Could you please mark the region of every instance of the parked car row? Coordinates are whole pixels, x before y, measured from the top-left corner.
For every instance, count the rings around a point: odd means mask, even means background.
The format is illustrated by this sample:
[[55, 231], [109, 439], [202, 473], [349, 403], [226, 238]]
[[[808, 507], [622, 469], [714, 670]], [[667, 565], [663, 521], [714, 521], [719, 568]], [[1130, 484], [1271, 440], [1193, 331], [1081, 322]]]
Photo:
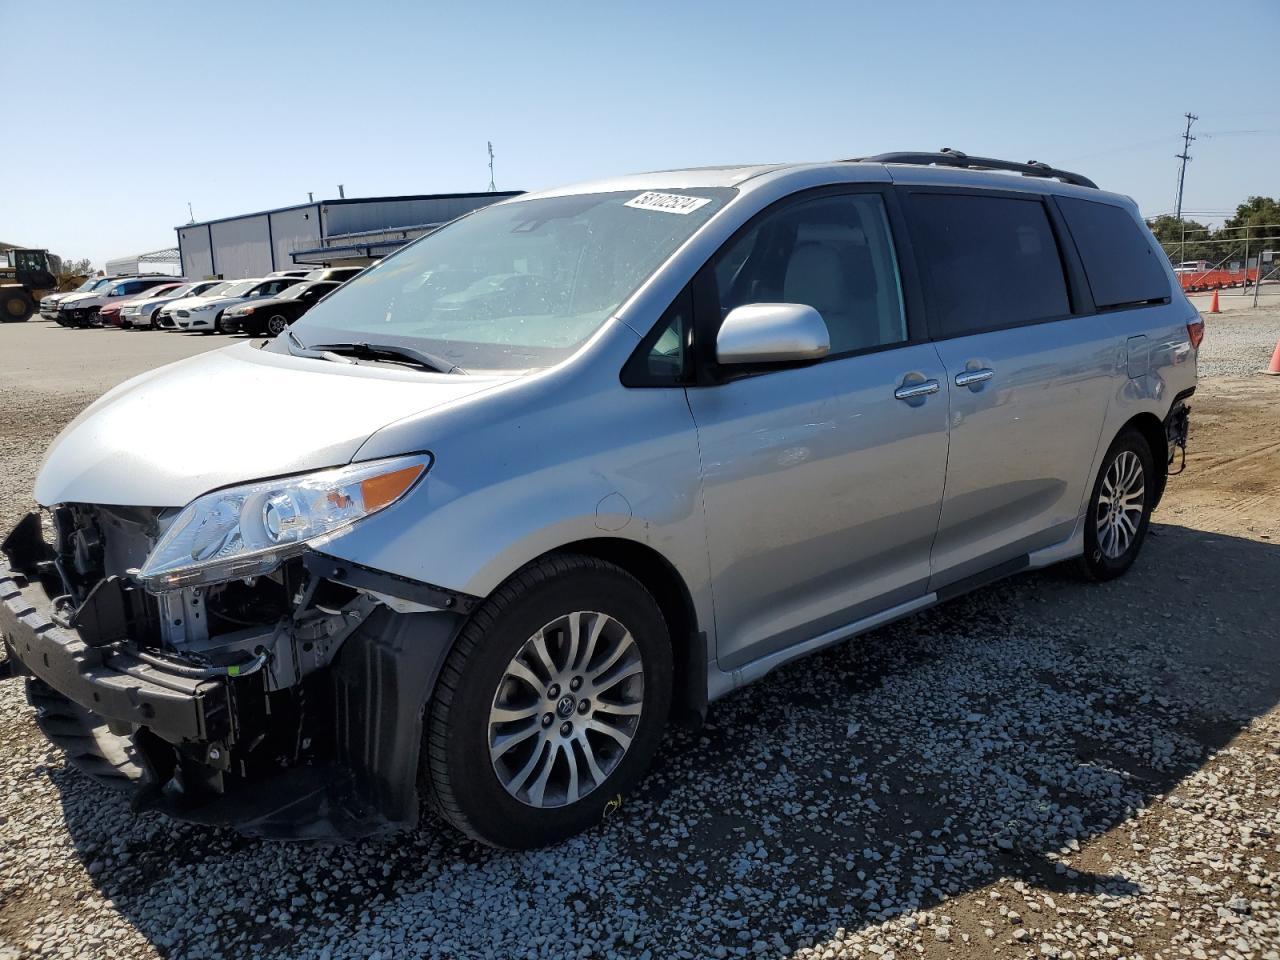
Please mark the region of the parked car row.
[[361, 271], [363, 267], [332, 267], [312, 270], [295, 269], [276, 271], [264, 277], [233, 280], [198, 280], [162, 275], [145, 275], [90, 279], [73, 292], [45, 298], [41, 305], [41, 316], [68, 327], [116, 326], [127, 329], [161, 329], [205, 332], [236, 332], [277, 335], [325, 295]]

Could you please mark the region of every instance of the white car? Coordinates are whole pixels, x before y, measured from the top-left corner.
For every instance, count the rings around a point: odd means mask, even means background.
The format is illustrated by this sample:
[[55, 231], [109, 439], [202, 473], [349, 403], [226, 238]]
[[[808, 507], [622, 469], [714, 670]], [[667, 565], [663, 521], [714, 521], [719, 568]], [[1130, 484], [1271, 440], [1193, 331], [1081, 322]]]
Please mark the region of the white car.
[[173, 318], [177, 329], [185, 331], [212, 332], [222, 332], [221, 318], [224, 311], [230, 307], [250, 300], [273, 296], [302, 280], [298, 277], [277, 277], [273, 278], [253, 278], [229, 282], [223, 286], [207, 291], [205, 296], [179, 301], [165, 309]]
[[58, 322], [64, 326], [83, 327], [98, 325], [98, 312], [106, 304], [124, 299], [135, 299], [151, 287], [183, 281], [187, 278], [162, 275], [111, 277], [109, 283], [97, 286], [93, 290], [83, 293], [69, 295], [58, 303]]
[[57, 320], [58, 316], [58, 307], [61, 301], [71, 296], [92, 292], [113, 282], [117, 278], [107, 277], [90, 277], [74, 290], [48, 294], [40, 300], [40, 314], [44, 319]]
[[156, 326], [157, 314], [160, 308], [181, 299], [202, 296], [215, 287], [222, 285], [225, 281], [213, 280], [203, 280], [181, 286], [152, 297], [138, 298], [121, 308], [121, 326], [127, 328], [152, 328]]

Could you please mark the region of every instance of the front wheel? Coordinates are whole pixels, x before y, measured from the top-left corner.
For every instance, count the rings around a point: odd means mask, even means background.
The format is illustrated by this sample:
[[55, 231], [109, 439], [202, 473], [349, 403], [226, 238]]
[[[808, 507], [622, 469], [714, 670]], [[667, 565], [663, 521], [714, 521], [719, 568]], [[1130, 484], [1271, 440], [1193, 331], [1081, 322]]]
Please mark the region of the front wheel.
[[267, 332], [273, 337], [278, 336], [289, 326], [289, 321], [284, 315], [275, 314], [268, 319], [266, 325]]
[[28, 293], [23, 288], [0, 290], [0, 322], [22, 322], [28, 320], [35, 308], [34, 302]]
[[569, 555], [539, 561], [510, 578], [471, 616], [446, 660], [432, 700], [424, 747], [423, 785], [442, 815], [457, 828], [488, 845], [523, 850], [559, 841], [598, 823], [620, 796], [635, 786], [657, 750], [671, 705], [672, 651], [667, 627], [659, 607], [644, 586], [620, 568], [592, 557]]
[[1085, 522], [1084, 555], [1080, 560], [1081, 571], [1091, 580], [1108, 580], [1120, 576], [1133, 564], [1144, 542], [1154, 504], [1156, 481], [1153, 456], [1146, 440], [1137, 430], [1129, 429], [1121, 433], [1112, 444], [1103, 460], [1091, 498]]

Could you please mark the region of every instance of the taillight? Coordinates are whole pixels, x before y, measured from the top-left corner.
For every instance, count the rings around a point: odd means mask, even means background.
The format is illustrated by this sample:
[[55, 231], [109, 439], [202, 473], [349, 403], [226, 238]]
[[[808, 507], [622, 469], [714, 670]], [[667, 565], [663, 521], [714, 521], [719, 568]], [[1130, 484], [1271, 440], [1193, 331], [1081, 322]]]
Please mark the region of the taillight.
[[1204, 322], [1202, 318], [1199, 318], [1186, 324], [1191, 346], [1195, 349], [1199, 349], [1204, 337]]

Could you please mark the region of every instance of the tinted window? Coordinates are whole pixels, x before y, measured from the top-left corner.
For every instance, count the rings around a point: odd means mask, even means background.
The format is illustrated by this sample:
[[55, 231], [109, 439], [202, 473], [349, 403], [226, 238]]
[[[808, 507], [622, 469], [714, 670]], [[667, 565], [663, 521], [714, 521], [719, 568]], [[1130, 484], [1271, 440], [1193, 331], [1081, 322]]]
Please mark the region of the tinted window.
[[1113, 205], [1060, 196], [1058, 202], [1084, 266], [1095, 303], [1099, 308], [1167, 299], [1170, 294], [1168, 279], [1162, 264], [1144, 233], [1127, 210]]
[[1023, 323], [1065, 316], [1071, 311], [1060, 254], [1045, 210], [1041, 201], [975, 195], [917, 194], [911, 199], [922, 267], [931, 281], [931, 320], [934, 336], [957, 336]]
[[798, 202], [770, 211], [717, 255], [714, 265], [723, 316], [737, 306], [753, 303], [802, 303], [816, 308], [829, 329], [832, 355], [905, 341], [907, 332], [898, 270], [882, 198], [873, 194], [821, 198]]

